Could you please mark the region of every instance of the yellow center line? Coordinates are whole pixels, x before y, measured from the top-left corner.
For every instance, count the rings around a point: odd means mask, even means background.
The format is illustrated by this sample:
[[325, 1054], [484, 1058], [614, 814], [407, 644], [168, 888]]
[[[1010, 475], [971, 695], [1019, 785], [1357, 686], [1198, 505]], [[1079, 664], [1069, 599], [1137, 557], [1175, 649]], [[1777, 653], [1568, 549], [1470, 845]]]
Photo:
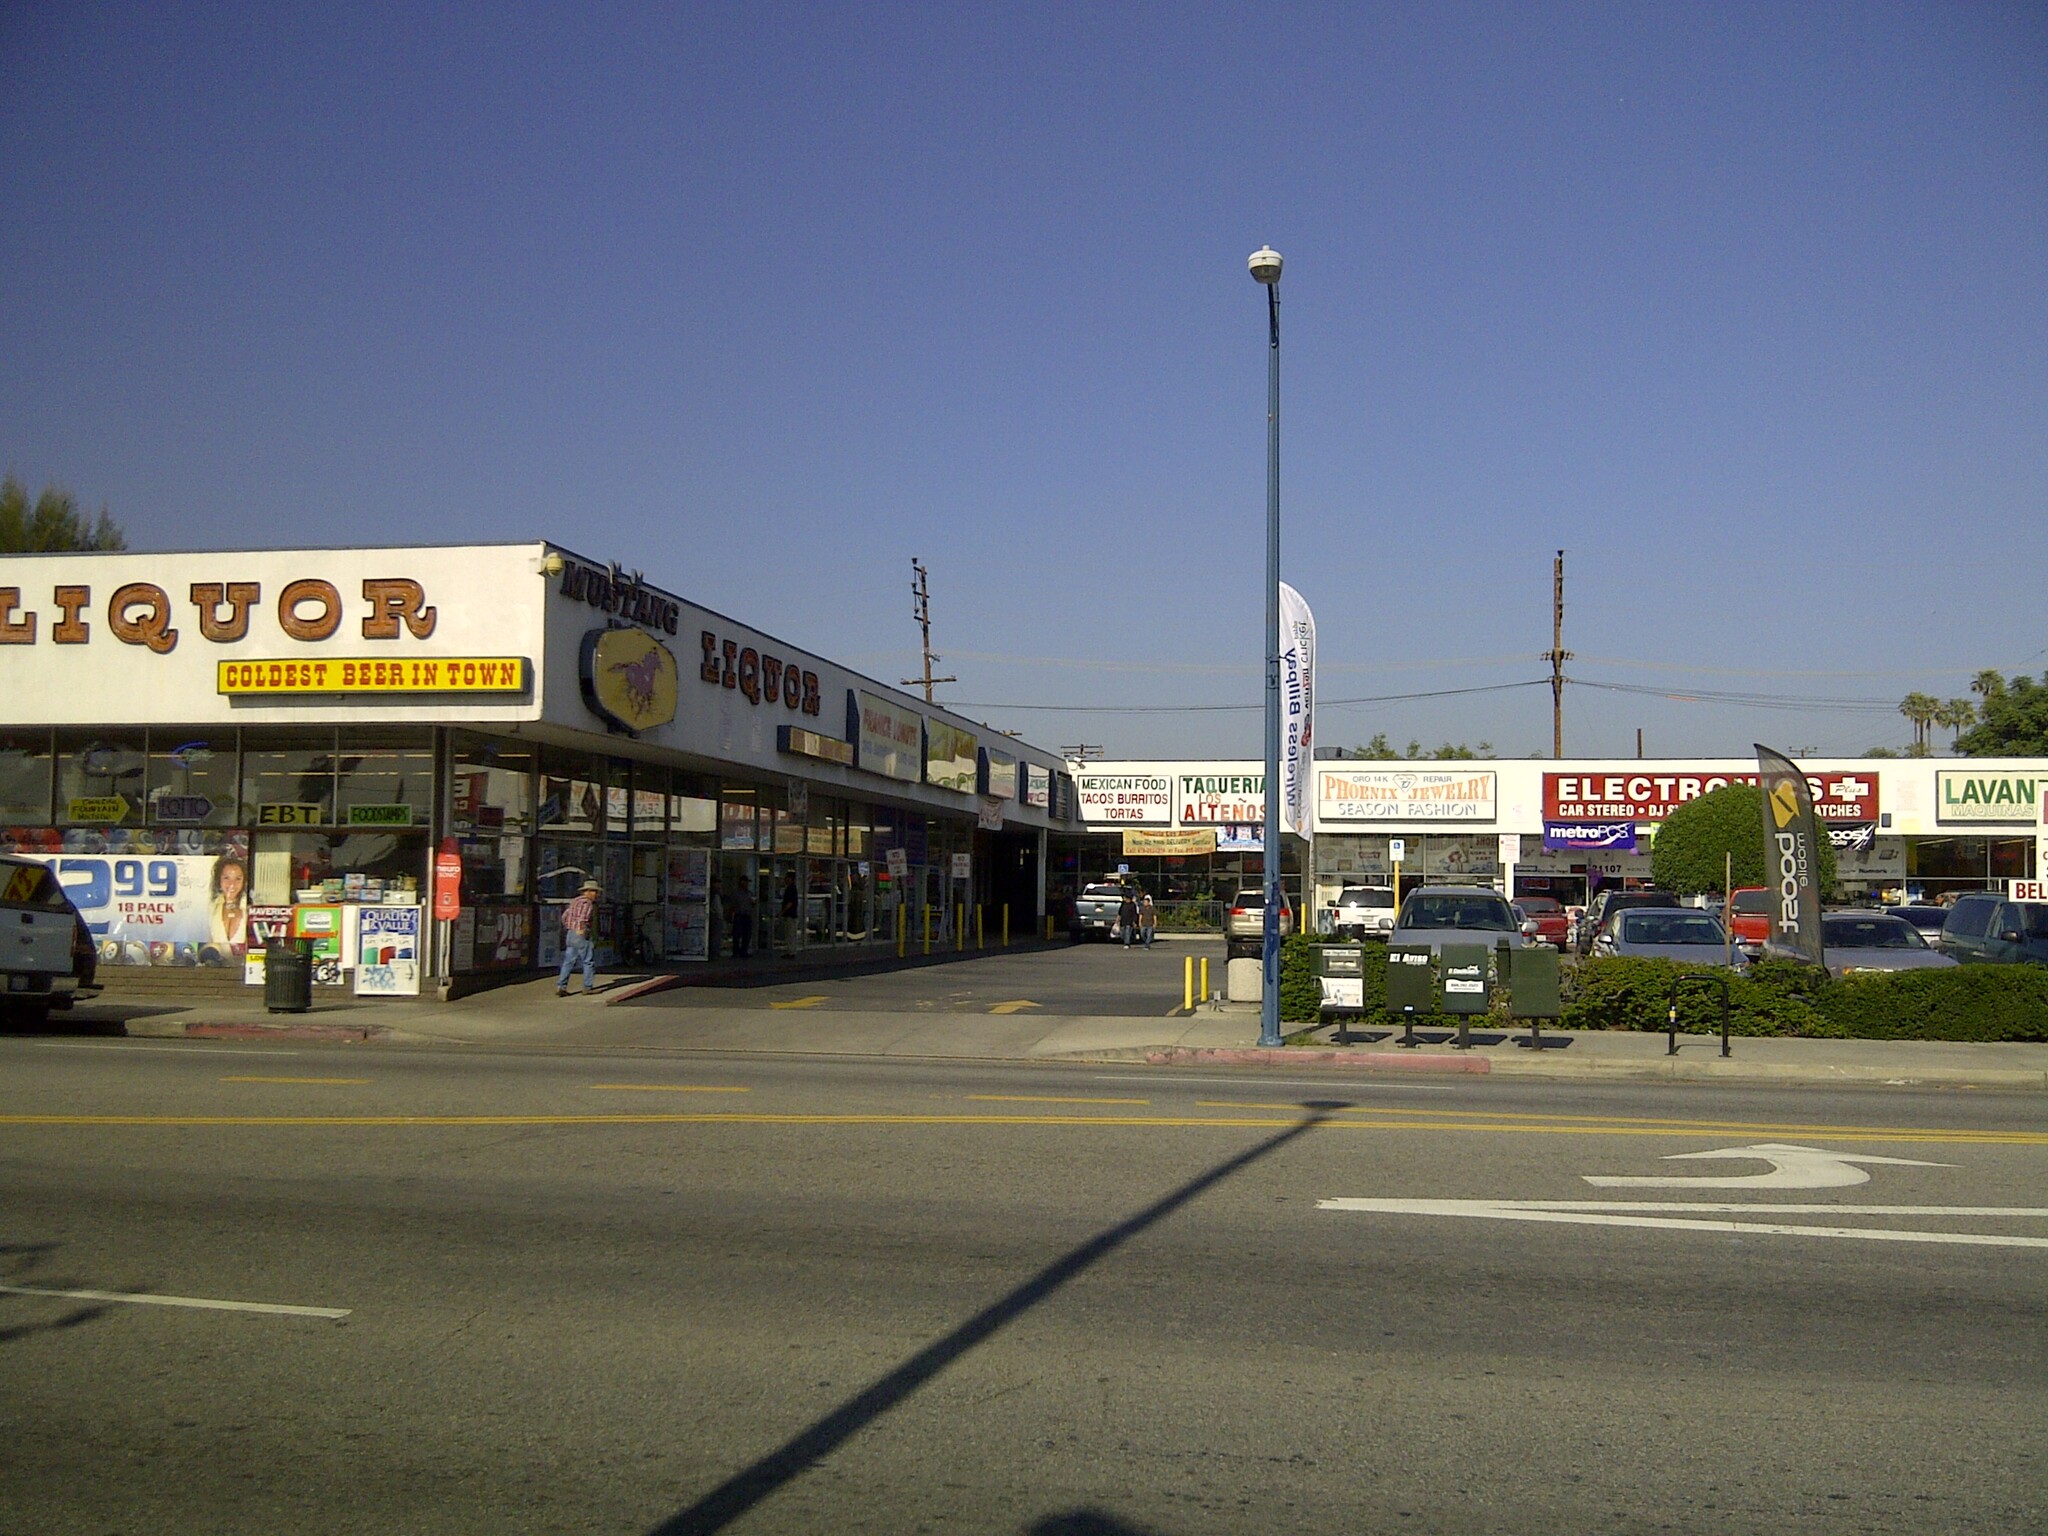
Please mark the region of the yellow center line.
[[[1327, 1113], [1390, 1116], [1403, 1121], [1456, 1120], [1465, 1128], [1473, 1121], [1501, 1122], [1500, 1129], [1514, 1129], [1517, 1123], [1609, 1128], [1646, 1127], [1689, 1134], [1758, 1133], [1836, 1137], [1878, 1132], [1912, 1138], [1929, 1137], [1939, 1139], [1957, 1135], [2017, 1140], [2023, 1144], [2048, 1140], [2048, 1133], [2020, 1131], [1957, 1131], [1941, 1128], [1911, 1127], [1874, 1127], [1823, 1123], [1780, 1123], [1656, 1117], [1548, 1114], [1468, 1109], [1431, 1109], [1402, 1106], [1346, 1105]], [[1197, 1108], [1219, 1108], [1302, 1111], [1302, 1104], [1243, 1101], [1196, 1101]]]
[[599, 1083], [590, 1086], [596, 1091], [687, 1093], [719, 1093], [742, 1094], [750, 1093], [752, 1088], [740, 1086], [646, 1084]]
[[1151, 1101], [1141, 1098], [1069, 1097], [1009, 1095], [969, 1095], [965, 1098], [970, 1102], [991, 1102], [1073, 1104], [1132, 1105], [1147, 1106]]
[[[1188, 1128], [1278, 1128], [1301, 1124], [1301, 1117], [934, 1114], [675, 1113], [635, 1114], [533, 1114], [323, 1116], [0, 1115], [0, 1127], [255, 1127], [382, 1128], [708, 1125], [916, 1127], [920, 1126]], [[1527, 1125], [1497, 1123], [1476, 1117], [1467, 1123], [1322, 1120], [1321, 1128], [1354, 1131], [1476, 1132], [1494, 1134], [1705, 1138], [1719, 1133], [1682, 1126]], [[1856, 1129], [1831, 1132], [1830, 1140], [1863, 1143], [1922, 1143], [2048, 1146], [2048, 1134], [1879, 1130]]]
[[792, 999], [771, 1001], [768, 1006], [772, 1009], [781, 1010], [813, 1008], [829, 1000], [828, 995], [816, 995]]
[[344, 1078], [238, 1075], [221, 1077], [220, 1081], [227, 1083], [255, 1083], [309, 1085], [367, 1085], [371, 1080], [367, 1078]]

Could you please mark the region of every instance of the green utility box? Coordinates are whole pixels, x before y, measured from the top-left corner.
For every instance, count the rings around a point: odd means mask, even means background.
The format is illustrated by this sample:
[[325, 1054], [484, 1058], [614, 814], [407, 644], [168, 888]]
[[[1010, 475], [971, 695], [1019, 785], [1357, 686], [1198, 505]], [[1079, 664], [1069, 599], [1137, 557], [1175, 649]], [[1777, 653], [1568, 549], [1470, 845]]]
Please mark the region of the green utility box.
[[1561, 966], [1558, 952], [1546, 945], [1538, 948], [1520, 950], [1515, 956], [1509, 989], [1511, 1013], [1517, 1019], [1555, 1019], [1561, 1016]]
[[1317, 946], [1318, 974], [1321, 993], [1320, 1008], [1323, 1013], [1361, 1012], [1364, 1006], [1363, 987], [1363, 945], [1359, 943], [1325, 943]]
[[1435, 1013], [1437, 1008], [1430, 950], [1427, 946], [1395, 946], [1389, 948], [1385, 990], [1385, 1009], [1392, 1013]]
[[1486, 1014], [1491, 994], [1490, 953], [1486, 946], [1465, 944], [1444, 944], [1441, 950], [1443, 1012], [1453, 1015]]

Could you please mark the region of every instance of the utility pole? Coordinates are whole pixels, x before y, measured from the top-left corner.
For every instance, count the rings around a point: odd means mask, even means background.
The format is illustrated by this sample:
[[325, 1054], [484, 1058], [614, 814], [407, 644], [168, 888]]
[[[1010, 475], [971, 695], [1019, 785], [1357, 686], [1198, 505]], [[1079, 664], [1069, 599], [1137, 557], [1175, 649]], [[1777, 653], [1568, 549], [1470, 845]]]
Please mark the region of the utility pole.
[[[935, 677], [932, 670], [933, 664], [938, 658], [931, 648], [928, 579], [926, 570], [917, 558], [913, 557], [914, 582], [912, 587], [914, 598], [914, 616], [921, 628], [923, 669], [921, 680], [926, 703], [934, 702], [934, 684], [958, 682], [957, 677], [949, 676]], [[921, 681], [915, 678], [902, 680], [904, 686], [909, 686]]]
[[1562, 690], [1564, 682], [1562, 665], [1574, 655], [1562, 647], [1562, 631], [1564, 580], [1564, 550], [1557, 550], [1554, 564], [1553, 621], [1553, 648], [1539, 658], [1552, 662], [1553, 722], [1553, 757], [1562, 760]]

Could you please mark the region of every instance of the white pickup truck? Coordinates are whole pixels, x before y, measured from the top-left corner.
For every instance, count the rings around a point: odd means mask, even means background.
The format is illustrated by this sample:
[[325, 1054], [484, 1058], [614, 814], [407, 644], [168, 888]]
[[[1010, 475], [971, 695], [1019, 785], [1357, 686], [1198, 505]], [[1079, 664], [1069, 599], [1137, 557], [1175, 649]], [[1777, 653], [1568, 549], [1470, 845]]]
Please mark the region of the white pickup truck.
[[69, 1008], [74, 1000], [96, 996], [96, 953], [91, 937], [52, 870], [36, 861], [0, 854], [0, 1017], [32, 1023], [42, 1021], [52, 1008]]
[[1084, 886], [1076, 899], [1073, 918], [1069, 925], [1069, 938], [1078, 941], [1092, 934], [1098, 934], [1107, 939], [1115, 939], [1119, 910], [1126, 895], [1136, 897], [1135, 889], [1112, 883], [1091, 883]]

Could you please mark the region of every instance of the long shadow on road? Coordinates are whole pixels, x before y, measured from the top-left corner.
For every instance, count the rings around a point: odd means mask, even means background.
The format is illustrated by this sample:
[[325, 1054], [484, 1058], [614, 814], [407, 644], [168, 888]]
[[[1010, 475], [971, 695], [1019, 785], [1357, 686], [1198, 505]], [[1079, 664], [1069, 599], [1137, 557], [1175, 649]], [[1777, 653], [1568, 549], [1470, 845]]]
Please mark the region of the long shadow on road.
[[[651, 1531], [650, 1536], [703, 1536], [726, 1528], [882, 1416], [899, 1406], [967, 1353], [1048, 1298], [1073, 1279], [1175, 1211], [1326, 1121], [1344, 1103], [1317, 1101], [1302, 1105], [1309, 1112], [1300, 1122], [1204, 1172], [1147, 1207], [1068, 1252], [916, 1355]], [[1099, 1525], [1055, 1526], [1048, 1529], [1116, 1529]]]

